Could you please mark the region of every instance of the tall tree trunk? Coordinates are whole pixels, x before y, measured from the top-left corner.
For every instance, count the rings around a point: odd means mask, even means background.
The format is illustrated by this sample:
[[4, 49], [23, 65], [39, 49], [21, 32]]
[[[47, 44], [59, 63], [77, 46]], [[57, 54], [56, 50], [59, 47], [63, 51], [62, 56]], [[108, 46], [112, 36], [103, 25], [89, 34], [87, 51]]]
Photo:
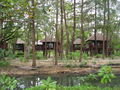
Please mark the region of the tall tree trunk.
[[[26, 37], [27, 35], [24, 45], [24, 56], [27, 61], [28, 61], [30, 54], [30, 32], [31, 26], [29, 22], [27, 28], [29, 28], [25, 33]], [[25, 27], [25, 29], [26, 29], [26, 28]]]
[[95, 42], [95, 53], [98, 53], [98, 50], [96, 37], [97, 30], [96, 26], [97, 20], [96, 22], [97, 18], [97, 1], [95, 0], [95, 28], [94, 32]]
[[65, 4], [64, 0], [63, 0], [63, 4], [64, 8], [63, 7], [64, 11], [64, 18], [65, 24], [66, 36], [67, 40], [66, 45], [66, 56], [68, 56], [69, 48], [70, 50], [69, 41], [69, 35], [67, 23], [66, 17]]
[[73, 19], [74, 24], [73, 29], [72, 42], [72, 47], [71, 48], [73, 52], [73, 45], [75, 38], [76, 26], [76, 0], [74, 0], [74, 21]]
[[109, 4], [110, 4], [109, 0], [107, 0], [107, 4], [108, 12], [107, 16], [108, 18], [107, 26], [108, 26], [106, 30], [106, 54], [108, 57], [109, 53], [109, 34], [108, 30], [110, 30], [110, 8]]
[[104, 2], [104, 20], [103, 33], [103, 60], [105, 57], [105, 36], [106, 24], [106, 0]]
[[60, 54], [61, 56], [61, 60], [63, 57], [63, 0], [60, 1], [61, 13], [61, 50]]
[[48, 48], [47, 47], [47, 39], [46, 30], [45, 33], [45, 44], [44, 55], [47, 60], [48, 49], [47, 51]]
[[55, 25], [56, 31], [56, 36], [55, 34], [56, 39], [55, 50], [55, 65], [59, 64], [58, 63], [58, 58], [57, 60], [58, 56], [58, 41], [59, 43], [58, 38], [58, 0], [56, 0], [56, 27]]
[[84, 4], [83, 6], [84, 0], [82, 0], [81, 3], [82, 4], [81, 7], [81, 43], [80, 56], [79, 62], [83, 61], [82, 60], [83, 51], [84, 41], [84, 32], [83, 25], [84, 21], [83, 23], [84, 19], [83, 14], [83, 8]]
[[34, 22], [35, 16], [35, 4], [34, 0], [32, 0], [32, 11], [31, 24], [32, 28], [31, 26], [32, 32], [32, 67], [36, 67], [36, 60], [35, 51], [36, 53], [35, 48], [35, 20]]

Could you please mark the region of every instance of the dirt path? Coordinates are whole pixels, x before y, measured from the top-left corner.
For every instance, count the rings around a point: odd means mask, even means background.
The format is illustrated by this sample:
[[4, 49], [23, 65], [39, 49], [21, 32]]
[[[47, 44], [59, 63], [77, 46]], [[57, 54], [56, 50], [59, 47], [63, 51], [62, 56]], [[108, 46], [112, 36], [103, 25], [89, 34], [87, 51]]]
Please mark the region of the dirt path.
[[[82, 75], [91, 73], [95, 72], [99, 69], [98, 66], [106, 64], [120, 64], [120, 60], [107, 60], [109, 59], [103, 60], [88, 60], [87, 63], [88, 61], [87, 65], [90, 67], [78, 67], [77, 66], [77, 65], [79, 66], [80, 64], [79, 62], [75, 61], [69, 61], [69, 63], [65, 61], [64, 63], [64, 61], [60, 61], [58, 65], [56, 67], [54, 64], [53, 60], [49, 59], [51, 60], [37, 60], [37, 66], [36, 68], [32, 68], [31, 65], [32, 62], [31, 61], [27, 62], [21, 62], [18, 60], [13, 60], [11, 61], [11, 65], [8, 67], [0, 68], [0, 74], [18, 75], [28, 75], [43, 74], [53, 74], [51, 75], [56, 74], [82, 74]], [[113, 69], [115, 73], [119, 73], [120, 75], [120, 65], [113, 68]], [[66, 65], [72, 65], [76, 66], [76, 67], [66, 67]]]

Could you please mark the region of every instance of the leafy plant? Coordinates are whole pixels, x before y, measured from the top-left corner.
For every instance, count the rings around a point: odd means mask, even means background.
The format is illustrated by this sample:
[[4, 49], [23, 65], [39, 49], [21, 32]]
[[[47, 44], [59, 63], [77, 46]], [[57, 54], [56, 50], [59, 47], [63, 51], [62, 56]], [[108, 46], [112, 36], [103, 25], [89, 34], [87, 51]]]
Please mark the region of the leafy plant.
[[9, 62], [5, 60], [1, 60], [0, 63], [0, 67], [5, 67], [10, 65], [10, 63]]
[[112, 68], [109, 66], [102, 66], [104, 67], [100, 68], [99, 72], [96, 74], [90, 74], [87, 76], [82, 77], [79, 79], [85, 82], [91, 81], [90, 82], [94, 80], [95, 81], [101, 80], [99, 81], [103, 84], [105, 84], [110, 83], [112, 79], [116, 77], [112, 72]]
[[12, 90], [14, 90], [15, 87], [16, 89], [17, 81], [15, 78], [11, 78], [11, 77], [5, 75], [1, 75], [0, 78], [0, 90], [9, 90], [7, 89]]
[[87, 78], [90, 80], [97, 80], [97, 75], [95, 74], [89, 74]]
[[42, 84], [39, 86], [37, 86], [25, 89], [26, 90], [57, 90], [56, 87], [57, 87], [56, 82], [57, 81], [53, 81], [49, 76], [47, 79], [48, 80], [42, 80]]
[[102, 56], [102, 54], [96, 54], [95, 57], [97, 58], [101, 58]]
[[13, 50], [8, 49], [10, 50], [0, 49], [0, 59], [13, 58], [15, 58], [15, 56], [12, 51]]
[[40, 52], [36, 52], [36, 58], [39, 59], [44, 59], [43, 53], [39, 51]]
[[103, 66], [99, 71], [98, 76], [101, 77], [101, 83], [105, 84], [111, 82], [112, 79], [116, 77], [115, 76], [112, 72], [112, 68], [109, 66]]
[[41, 87], [45, 89], [43, 90], [56, 90], [56, 81], [51, 81], [53, 80], [49, 77], [48, 76], [47, 80], [42, 80], [42, 84]]

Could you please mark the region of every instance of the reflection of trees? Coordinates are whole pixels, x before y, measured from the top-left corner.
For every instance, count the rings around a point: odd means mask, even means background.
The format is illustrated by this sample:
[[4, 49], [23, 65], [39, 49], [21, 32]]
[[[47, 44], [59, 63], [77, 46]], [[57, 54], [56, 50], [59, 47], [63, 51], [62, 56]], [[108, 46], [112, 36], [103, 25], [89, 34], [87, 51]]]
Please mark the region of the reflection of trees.
[[[41, 80], [45, 79], [46, 80], [48, 76], [24, 76], [26, 77], [22, 77], [18, 78], [19, 82], [19, 84], [17, 90], [21, 90], [20, 87], [21, 86], [25, 86], [25, 88], [32, 87], [33, 86], [37, 86], [41, 84]], [[79, 85], [80, 81], [79, 77], [80, 78], [79, 76], [75, 77], [77, 76], [74, 76], [70, 75], [72, 76], [64, 75], [59, 76], [61, 75], [57, 76], [53, 76], [52, 77], [51, 76], [52, 80], [57, 81], [57, 84], [65, 86], [68, 86]]]

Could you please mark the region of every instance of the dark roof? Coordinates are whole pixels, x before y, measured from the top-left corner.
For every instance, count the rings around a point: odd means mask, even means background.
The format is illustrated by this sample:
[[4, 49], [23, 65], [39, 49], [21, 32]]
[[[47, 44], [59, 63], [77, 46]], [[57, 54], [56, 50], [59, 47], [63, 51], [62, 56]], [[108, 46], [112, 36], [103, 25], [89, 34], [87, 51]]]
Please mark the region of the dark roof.
[[[96, 40], [99, 41], [103, 41], [103, 34], [101, 34], [97, 33], [96, 36]], [[94, 41], [95, 39], [95, 35], [93, 35], [89, 37], [86, 41]], [[104, 40], [106, 41], [106, 35]]]
[[78, 38], [72, 43], [75, 44], [81, 44], [81, 40], [82, 39]]
[[41, 42], [56, 42], [56, 39], [52, 37], [46, 37], [46, 41], [45, 39], [41, 40]]

